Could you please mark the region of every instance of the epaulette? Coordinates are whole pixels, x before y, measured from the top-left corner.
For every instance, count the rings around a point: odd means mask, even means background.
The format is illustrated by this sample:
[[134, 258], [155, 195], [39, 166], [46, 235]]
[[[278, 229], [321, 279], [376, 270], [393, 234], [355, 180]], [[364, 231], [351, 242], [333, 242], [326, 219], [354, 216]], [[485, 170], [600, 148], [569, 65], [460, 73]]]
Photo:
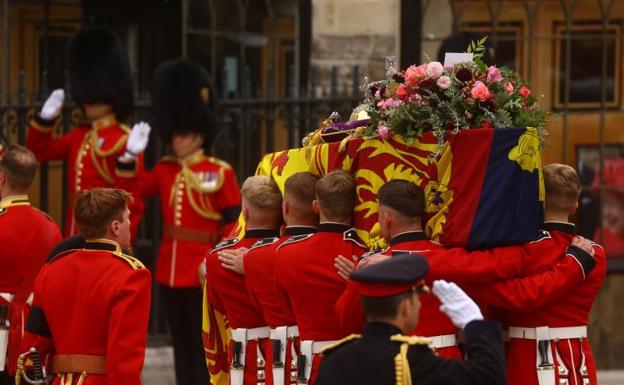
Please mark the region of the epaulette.
[[363, 259], [377, 254], [385, 252], [387, 249], [388, 251], [388, 247], [384, 247], [386, 248], [377, 248], [366, 252], [360, 256], [360, 259]]
[[344, 346], [349, 343], [361, 338], [361, 334], [352, 334], [348, 336], [324, 347], [322, 349], [320, 353], [324, 356], [326, 356], [339, 348]]
[[311, 234], [307, 234], [295, 235], [285, 241], [277, 247], [278, 250], [282, 247], [286, 245], [292, 244], [309, 238], [315, 233], [309, 233]]
[[132, 256], [126, 254], [120, 253], [113, 253], [113, 254], [126, 262], [135, 270], [144, 269], [145, 267], [143, 263], [136, 258]]
[[208, 157], [208, 159], [209, 161], [218, 165], [224, 168], [228, 169], [232, 169], [232, 166], [228, 163], [218, 158], [212, 157]]
[[552, 239], [552, 237], [549, 232], [549, 231], [541, 229], [538, 231], [538, 235], [536, 240], [529, 242], [532, 243], [537, 243], [543, 241], [547, 239]]
[[235, 237], [236, 238], [231, 238], [223, 241], [215, 245], [211, 250], [211, 252], [232, 246], [239, 242], [240, 240], [239, 238]]
[[430, 339], [425, 337], [417, 336], [407, 336], [399, 334], [390, 336], [390, 341], [402, 343], [410, 345], [421, 345], [430, 346], [434, 342]]
[[250, 248], [251, 249], [252, 249], [273, 244], [280, 240], [279, 239], [278, 237], [271, 237], [267, 238], [264, 238], [255, 242]]
[[352, 228], [348, 230], [346, 230], [343, 234], [343, 240], [347, 240], [351, 241], [364, 248], [369, 248], [366, 245], [357, 234], [356, 230]]

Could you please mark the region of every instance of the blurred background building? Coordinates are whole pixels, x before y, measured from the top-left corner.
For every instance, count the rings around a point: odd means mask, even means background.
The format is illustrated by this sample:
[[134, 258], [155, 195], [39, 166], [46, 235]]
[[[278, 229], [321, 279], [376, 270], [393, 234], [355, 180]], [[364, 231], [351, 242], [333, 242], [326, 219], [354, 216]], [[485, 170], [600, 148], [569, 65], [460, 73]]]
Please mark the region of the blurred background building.
[[[334, 110], [340, 111], [345, 120], [360, 98], [359, 85], [364, 76], [375, 79], [384, 77], [384, 57], [398, 55], [402, 67], [430, 59], [436, 60], [441, 43], [450, 36], [465, 31], [489, 36], [491, 63], [515, 68], [531, 83], [533, 93], [541, 96], [541, 108], [553, 111], [548, 145], [542, 153], [544, 163], [561, 162], [576, 166], [584, 185], [580, 207], [576, 216], [579, 233], [606, 245], [610, 271], [591, 318], [590, 332], [600, 369], [624, 369], [624, 313], [617, 303], [624, 297], [624, 113], [622, 107], [624, 20], [624, 0], [188, 0], [0, 0], [0, 121], [4, 135], [13, 141], [24, 141], [26, 120], [39, 109], [51, 89], [66, 88], [65, 46], [70, 36], [84, 25], [105, 24], [115, 29], [126, 42], [135, 78], [136, 119], [149, 118], [149, 86], [154, 69], [161, 61], [186, 55], [208, 68], [221, 95], [222, 132], [214, 149], [217, 155], [233, 163], [242, 179], [253, 172], [261, 154], [298, 145], [301, 138]], [[63, 208], [63, 168], [59, 162], [42, 166], [40, 183], [33, 188], [33, 200], [61, 223]], [[139, 251], [149, 259], [155, 247], [150, 235], [159, 232], [157, 220], [143, 227]], [[79, 118], [79, 112], [71, 108], [71, 98], [59, 133]], [[163, 328], [156, 308], [150, 329], [156, 334]], [[160, 150], [156, 144], [147, 152], [148, 163], [156, 161]]]

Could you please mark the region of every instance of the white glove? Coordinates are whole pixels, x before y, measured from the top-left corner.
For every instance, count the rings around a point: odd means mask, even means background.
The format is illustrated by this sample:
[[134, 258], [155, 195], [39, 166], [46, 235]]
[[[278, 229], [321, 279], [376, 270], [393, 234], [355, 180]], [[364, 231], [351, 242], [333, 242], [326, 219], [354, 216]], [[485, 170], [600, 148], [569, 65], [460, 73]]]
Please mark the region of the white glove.
[[62, 109], [65, 97], [64, 90], [62, 89], [57, 89], [53, 91], [44, 104], [42, 109], [40, 113], [41, 118], [48, 120], [53, 120], [57, 118], [60, 114]]
[[127, 141], [126, 148], [126, 154], [135, 157], [146, 149], [148, 142], [151, 129], [150, 124], [143, 122], [139, 122], [133, 126]]
[[456, 327], [462, 329], [470, 322], [476, 320], [482, 320], [483, 316], [478, 306], [462, 289], [452, 282], [450, 283], [443, 280], [438, 280], [433, 282], [433, 293], [438, 297], [442, 304], [439, 309], [448, 316]]

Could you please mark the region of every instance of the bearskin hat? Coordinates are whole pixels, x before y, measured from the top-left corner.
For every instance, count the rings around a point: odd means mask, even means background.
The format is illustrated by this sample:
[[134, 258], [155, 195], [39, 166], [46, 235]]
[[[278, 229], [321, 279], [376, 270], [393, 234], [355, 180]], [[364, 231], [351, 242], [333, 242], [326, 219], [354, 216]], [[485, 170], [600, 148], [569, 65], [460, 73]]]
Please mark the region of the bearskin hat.
[[68, 58], [69, 74], [72, 94], [78, 105], [101, 103], [111, 104], [118, 119], [125, 120], [133, 111], [133, 86], [127, 53], [114, 32], [102, 27], [92, 27], [80, 31], [70, 39], [68, 50]]
[[155, 127], [159, 132], [164, 143], [170, 143], [173, 134], [195, 132], [204, 135], [205, 147], [209, 147], [218, 129], [218, 121], [216, 115], [215, 108], [217, 101], [217, 96], [209, 76], [205, 70], [198, 65], [186, 59], [180, 59], [163, 63], [157, 69], [154, 76], [152, 95], [152, 104], [155, 121]]

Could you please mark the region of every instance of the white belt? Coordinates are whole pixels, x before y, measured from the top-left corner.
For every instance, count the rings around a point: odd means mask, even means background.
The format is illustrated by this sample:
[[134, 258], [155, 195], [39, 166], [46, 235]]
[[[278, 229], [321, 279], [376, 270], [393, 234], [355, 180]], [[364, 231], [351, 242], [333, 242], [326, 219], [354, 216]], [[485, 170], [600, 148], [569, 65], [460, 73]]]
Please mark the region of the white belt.
[[330, 341], [313, 341], [312, 344], [312, 353], [315, 354], [319, 354], [324, 348], [337, 342], [337, 340], [332, 340]]
[[311, 374], [312, 367], [312, 363], [315, 355], [319, 354], [324, 347], [328, 346], [337, 342], [336, 340], [328, 341], [319, 341], [305, 340], [301, 342], [301, 354], [306, 357], [305, 368], [305, 379], [309, 382]]
[[[5, 362], [8, 345], [8, 338], [9, 330], [4, 328], [0, 329], [0, 372], [3, 372], [5, 368]], [[0, 297], [10, 303], [14, 297], [13, 293], [8, 293], [0, 292]], [[5, 325], [0, 325], [1, 327]]]
[[250, 328], [252, 329], [241, 328], [233, 329], [232, 335], [236, 334], [239, 339], [236, 341], [243, 342], [261, 339], [270, 337], [270, 327], [259, 327], [257, 328]]
[[[574, 327], [564, 327], [548, 328], [548, 339], [552, 340], [555, 339], [570, 339], [587, 338], [587, 326], [576, 326]], [[509, 327], [509, 339], [525, 339], [536, 340], [536, 328], [513, 327]]]
[[[241, 343], [241, 349], [238, 359], [239, 357], [241, 367], [231, 368], [230, 373], [230, 384], [235, 385], [242, 385], [244, 380], [244, 369], [247, 350], [247, 342], [249, 341], [269, 338], [270, 334], [270, 327], [259, 327], [250, 329], [242, 328], [237, 328], [232, 330], [232, 340]], [[259, 347], [257, 347], [258, 359], [260, 358]]]
[[298, 326], [281, 326], [283, 327], [279, 327], [270, 329], [270, 338], [273, 339], [277, 340], [281, 338], [281, 332], [282, 328], [285, 328], [285, 336], [287, 339], [294, 338], [299, 336], [299, 333]]
[[[270, 335], [271, 340], [280, 341], [280, 348], [279, 357], [274, 357], [274, 361], [272, 369], [273, 373], [273, 381], [275, 385], [284, 385], [286, 379], [290, 382], [289, 380], [291, 376], [291, 363], [286, 362], [286, 353], [288, 346], [288, 340], [289, 340], [299, 337], [299, 331], [297, 326], [282, 326], [275, 328], [271, 328]], [[294, 346], [291, 346], [292, 357], [295, 358], [296, 354]], [[286, 370], [288, 370], [288, 375], [286, 378]], [[277, 362], [281, 363], [281, 365], [275, 363]]]
[[453, 333], [448, 335], [441, 335], [429, 337], [425, 337], [431, 340], [432, 342], [431, 347], [436, 349], [457, 346], [457, 342], [456, 337]]
[[0, 292], [0, 297], [4, 299], [5, 301], [11, 303], [15, 295], [11, 293], [5, 292]]

